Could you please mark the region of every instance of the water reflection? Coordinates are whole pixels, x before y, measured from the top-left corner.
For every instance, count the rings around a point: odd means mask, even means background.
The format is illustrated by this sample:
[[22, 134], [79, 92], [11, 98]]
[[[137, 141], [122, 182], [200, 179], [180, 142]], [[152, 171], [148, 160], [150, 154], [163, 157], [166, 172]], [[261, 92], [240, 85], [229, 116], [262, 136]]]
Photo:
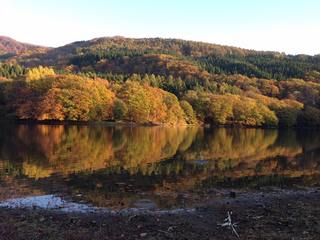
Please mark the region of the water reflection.
[[292, 130], [230, 129], [225, 128], [209, 129], [193, 127], [133, 127], [109, 127], [101, 125], [89, 126], [63, 126], [3, 124], [0, 128], [0, 180], [1, 188], [0, 199], [8, 198], [13, 194], [20, 195], [58, 194], [75, 199], [88, 201], [94, 205], [112, 207], [118, 205], [126, 207], [143, 198], [153, 199], [159, 205], [169, 207], [176, 204], [187, 194], [204, 192], [213, 187], [256, 187], [272, 185], [284, 186], [290, 184], [313, 185], [318, 184], [320, 173], [320, 136], [318, 132], [312, 131], [299, 132]]

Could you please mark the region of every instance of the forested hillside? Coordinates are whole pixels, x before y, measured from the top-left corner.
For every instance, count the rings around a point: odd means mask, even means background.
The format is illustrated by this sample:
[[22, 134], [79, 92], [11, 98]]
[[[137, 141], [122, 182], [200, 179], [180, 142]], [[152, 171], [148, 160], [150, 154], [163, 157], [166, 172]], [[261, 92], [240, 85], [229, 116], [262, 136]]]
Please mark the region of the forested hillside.
[[19, 42], [11, 38], [3, 36], [0, 36], [0, 60], [3, 59], [13, 58], [14, 59], [15, 57], [28, 56], [32, 54], [38, 53], [42, 53], [46, 52], [50, 48], [38, 46], [30, 44], [24, 43]]
[[206, 123], [222, 125], [302, 127], [320, 127], [320, 55], [315, 56], [299, 55], [293, 56], [275, 52], [261, 52], [211, 44], [173, 39], [132, 39], [115, 37], [113, 38], [100, 38], [87, 41], [77, 42], [58, 48], [42, 48], [42, 50], [30, 50], [28, 54], [8, 52], [0, 46], [1, 55], [0, 74], [0, 97], [2, 117], [45, 120], [118, 120], [142, 123], [167, 123], [171, 124]]

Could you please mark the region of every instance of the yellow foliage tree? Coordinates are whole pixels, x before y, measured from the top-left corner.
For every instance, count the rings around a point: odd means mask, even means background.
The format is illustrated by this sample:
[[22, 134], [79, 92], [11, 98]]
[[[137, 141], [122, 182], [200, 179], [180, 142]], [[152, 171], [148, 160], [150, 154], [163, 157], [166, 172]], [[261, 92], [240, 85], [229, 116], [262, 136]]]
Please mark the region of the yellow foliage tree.
[[29, 81], [38, 80], [43, 78], [46, 77], [55, 75], [55, 73], [53, 69], [52, 68], [39, 66], [39, 67], [29, 69], [26, 74], [26, 80]]

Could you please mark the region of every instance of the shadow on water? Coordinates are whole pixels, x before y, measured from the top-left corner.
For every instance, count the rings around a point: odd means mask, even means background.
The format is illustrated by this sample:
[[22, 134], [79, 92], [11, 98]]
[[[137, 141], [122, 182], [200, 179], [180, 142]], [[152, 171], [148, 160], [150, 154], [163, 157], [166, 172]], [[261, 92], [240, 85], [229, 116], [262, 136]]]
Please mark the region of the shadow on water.
[[94, 206], [121, 208], [145, 206], [168, 208], [193, 204], [209, 196], [213, 189], [242, 189], [268, 187], [314, 186], [318, 184], [320, 173], [320, 137], [319, 132], [312, 131], [245, 129], [182, 127], [124, 127], [95, 125], [91, 126], [5, 124], [1, 127], [0, 146], [0, 200], [18, 197], [54, 194], [81, 203], [90, 203]]

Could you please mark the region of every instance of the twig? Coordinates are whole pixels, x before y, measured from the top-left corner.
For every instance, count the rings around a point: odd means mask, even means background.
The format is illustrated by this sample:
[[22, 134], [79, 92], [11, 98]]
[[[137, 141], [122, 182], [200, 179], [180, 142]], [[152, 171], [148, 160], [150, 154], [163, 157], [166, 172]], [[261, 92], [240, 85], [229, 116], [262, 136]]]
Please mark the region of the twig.
[[163, 230], [156, 230], [159, 232], [166, 234], [168, 234], [168, 232]]
[[137, 217], [137, 215], [133, 215], [128, 218], [128, 222], [130, 222], [132, 219]]

